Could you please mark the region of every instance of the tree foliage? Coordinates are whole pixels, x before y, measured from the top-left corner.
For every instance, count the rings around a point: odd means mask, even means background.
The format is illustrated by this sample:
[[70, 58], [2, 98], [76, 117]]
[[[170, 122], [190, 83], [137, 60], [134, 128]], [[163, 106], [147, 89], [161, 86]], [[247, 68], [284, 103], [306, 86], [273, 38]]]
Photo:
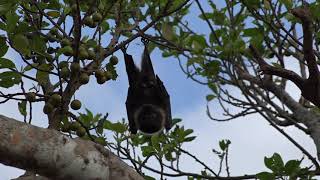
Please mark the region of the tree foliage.
[[[166, 177], [186, 176], [190, 179], [247, 179], [252, 178], [267, 179], [296, 178], [309, 179], [319, 173], [320, 167], [316, 158], [308, 152], [284, 131], [282, 127], [294, 126], [312, 137], [318, 152], [320, 151], [320, 117], [319, 113], [320, 97], [319, 93], [320, 83], [318, 65], [320, 36], [319, 31], [319, 15], [320, 5], [318, 1], [309, 3], [295, 0], [240, 0], [210, 1], [168, 0], [162, 1], [140, 0], [135, 1], [125, 0], [49, 0], [0, 0], [0, 87], [10, 90], [19, 87], [16, 92], [5, 93], [0, 91], [1, 104], [13, 100], [18, 101], [18, 109], [26, 123], [32, 123], [32, 107], [34, 103], [43, 102], [43, 112], [47, 115], [49, 128], [62, 132], [71, 137], [78, 137], [98, 143], [111, 149], [133, 166], [138, 173], [145, 175], [145, 179], [154, 179], [146, 174], [146, 170], [158, 173], [162, 179]], [[84, 112], [74, 114], [82, 105], [81, 100], [72, 99], [80, 87], [86, 86], [92, 76], [101, 85], [117, 78], [117, 69], [118, 57], [114, 56], [115, 52], [125, 47], [131, 42], [140, 37], [150, 40], [150, 50], [156, 47], [160, 49], [163, 57], [174, 57], [179, 60], [181, 70], [191, 79], [210, 88], [212, 93], [205, 96], [208, 102], [207, 111], [209, 118], [216, 121], [227, 121], [251, 114], [259, 114], [307, 156], [314, 166], [309, 167], [301, 167], [301, 160], [290, 160], [285, 163], [277, 152], [271, 158], [265, 157], [265, 166], [272, 172], [263, 172], [251, 175], [231, 176], [228, 167], [229, 140], [220, 140], [220, 150], [212, 150], [221, 160], [219, 170], [215, 171], [195, 156], [183, 148], [183, 144], [194, 140], [193, 130], [184, 128], [178, 119], [174, 119], [174, 127], [169, 133], [148, 137], [140, 134], [130, 135], [125, 121], [115, 122], [108, 119], [108, 115], [94, 114], [88, 109]], [[180, 156], [189, 156], [203, 167], [202, 172], [185, 172], [180, 169]], [[211, 101], [217, 101], [225, 112], [226, 118], [220, 119], [212, 115], [210, 107]], [[294, 99], [288, 89], [288, 81], [293, 82], [301, 91], [301, 99]], [[17, 59], [4, 58], [10, 47], [21, 56]], [[191, 19], [205, 25], [207, 31], [190, 26]], [[160, 163], [160, 170], [150, 167], [147, 163], [151, 158]], [[114, 139], [106, 139], [105, 132], [114, 132]], [[230, 112], [227, 106], [233, 106], [239, 112]], [[227, 177], [222, 176], [222, 166], [226, 167]], [[199, 17], [194, 17], [194, 9], [200, 10]], [[295, 62], [299, 66], [299, 70], [291, 68]], [[27, 88], [27, 82], [33, 86]], [[244, 96], [239, 96], [240, 91]]]

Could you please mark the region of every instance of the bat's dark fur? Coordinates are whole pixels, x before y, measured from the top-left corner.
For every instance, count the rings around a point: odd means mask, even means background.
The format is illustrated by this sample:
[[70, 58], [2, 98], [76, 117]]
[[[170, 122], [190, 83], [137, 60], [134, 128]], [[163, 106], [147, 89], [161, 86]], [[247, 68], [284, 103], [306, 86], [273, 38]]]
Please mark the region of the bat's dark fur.
[[135, 135], [139, 129], [143, 134], [154, 134], [160, 132], [164, 129], [169, 130], [172, 125], [170, 98], [162, 82], [158, 76], [154, 72], [147, 47], [145, 47], [142, 59], [141, 66], [141, 70], [138, 69], [134, 63], [131, 55], [129, 55], [124, 51], [125, 64], [128, 77], [129, 83], [128, 93], [126, 103], [127, 114], [129, 122], [130, 132]]

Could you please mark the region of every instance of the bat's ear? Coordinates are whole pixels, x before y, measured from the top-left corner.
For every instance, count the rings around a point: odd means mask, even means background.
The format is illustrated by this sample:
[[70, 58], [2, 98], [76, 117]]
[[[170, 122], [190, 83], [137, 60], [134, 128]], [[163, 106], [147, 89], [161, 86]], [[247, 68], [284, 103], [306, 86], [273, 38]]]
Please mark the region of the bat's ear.
[[141, 70], [142, 74], [147, 76], [150, 77], [155, 78], [155, 75], [152, 64], [147, 46], [145, 46], [145, 47], [141, 63]]

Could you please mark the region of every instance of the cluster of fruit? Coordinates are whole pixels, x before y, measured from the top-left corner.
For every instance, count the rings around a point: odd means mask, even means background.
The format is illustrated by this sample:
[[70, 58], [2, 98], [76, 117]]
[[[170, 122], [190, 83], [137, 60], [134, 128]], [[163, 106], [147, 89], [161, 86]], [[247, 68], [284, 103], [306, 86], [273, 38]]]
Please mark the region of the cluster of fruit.
[[61, 126], [61, 131], [64, 132], [68, 132], [72, 131], [76, 132], [77, 136], [81, 137], [85, 136], [86, 132], [86, 129], [83, 127], [82, 127], [80, 123], [74, 121], [72, 122], [67, 122], [62, 125]]

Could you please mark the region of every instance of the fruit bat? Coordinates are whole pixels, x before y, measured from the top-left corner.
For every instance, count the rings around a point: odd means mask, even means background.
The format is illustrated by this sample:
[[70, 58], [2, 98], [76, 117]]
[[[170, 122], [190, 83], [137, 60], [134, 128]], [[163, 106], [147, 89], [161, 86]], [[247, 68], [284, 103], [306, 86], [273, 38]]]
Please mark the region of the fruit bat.
[[141, 68], [139, 70], [136, 66], [131, 55], [127, 54], [124, 49], [123, 51], [125, 60], [126, 71], [128, 76], [129, 85], [126, 103], [127, 114], [129, 122], [129, 129], [132, 134], [136, 134], [138, 130], [144, 134], [149, 135], [160, 133], [164, 128], [167, 130], [171, 129], [172, 124], [170, 100], [170, 97], [165, 88], [165, 87], [160, 79], [154, 72], [152, 64], [147, 47], [145, 47], [142, 58], [141, 64]]

